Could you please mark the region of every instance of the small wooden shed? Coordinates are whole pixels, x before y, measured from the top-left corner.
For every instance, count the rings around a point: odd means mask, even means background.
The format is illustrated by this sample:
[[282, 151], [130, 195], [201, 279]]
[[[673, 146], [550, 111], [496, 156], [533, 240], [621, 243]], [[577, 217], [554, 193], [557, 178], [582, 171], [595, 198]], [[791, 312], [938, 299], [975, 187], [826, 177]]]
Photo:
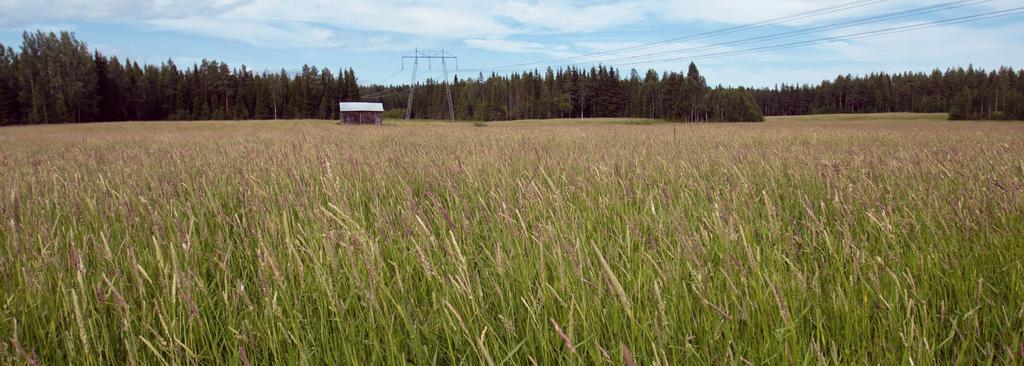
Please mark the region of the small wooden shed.
[[383, 117], [383, 103], [348, 102], [339, 102], [340, 112], [340, 123], [345, 124], [365, 124], [382, 125]]

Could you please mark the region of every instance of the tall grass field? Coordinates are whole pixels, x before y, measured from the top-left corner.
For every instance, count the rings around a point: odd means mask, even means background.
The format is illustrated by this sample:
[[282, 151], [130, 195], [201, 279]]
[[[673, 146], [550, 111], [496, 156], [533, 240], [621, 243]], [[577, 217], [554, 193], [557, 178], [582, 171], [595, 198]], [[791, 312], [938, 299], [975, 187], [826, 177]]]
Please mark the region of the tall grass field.
[[478, 124], [387, 121], [384, 127], [342, 126], [328, 121], [117, 123], [0, 128], [0, 364], [263, 365], [270, 364], [455, 365], [628, 364], [632, 365], [765, 364], [967, 365], [1024, 363], [1024, 124], [1011, 122], [947, 122], [944, 115], [891, 114], [868, 116], [819, 116], [773, 119], [761, 124], [679, 124], [637, 120], [535, 121]]

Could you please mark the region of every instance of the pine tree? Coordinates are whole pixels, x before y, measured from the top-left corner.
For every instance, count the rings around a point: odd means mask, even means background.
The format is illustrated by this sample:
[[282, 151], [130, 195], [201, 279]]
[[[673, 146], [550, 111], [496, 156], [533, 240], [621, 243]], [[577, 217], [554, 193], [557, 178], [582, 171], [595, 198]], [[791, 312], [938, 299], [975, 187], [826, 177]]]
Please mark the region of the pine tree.
[[346, 86], [346, 95], [348, 99], [353, 101], [357, 101], [361, 100], [360, 93], [356, 76], [355, 71], [351, 68], [347, 70], [345, 78]]
[[16, 53], [10, 48], [0, 44], [0, 124], [8, 124], [17, 122], [20, 114], [17, 102], [17, 92], [15, 63]]

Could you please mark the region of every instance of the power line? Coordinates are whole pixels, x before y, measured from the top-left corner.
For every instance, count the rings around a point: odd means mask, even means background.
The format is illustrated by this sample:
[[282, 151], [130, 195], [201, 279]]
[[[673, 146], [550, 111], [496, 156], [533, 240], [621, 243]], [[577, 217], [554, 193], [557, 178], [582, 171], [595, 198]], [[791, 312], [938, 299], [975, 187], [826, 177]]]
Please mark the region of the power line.
[[616, 67], [630, 65], [639, 65], [660, 63], [685, 60], [691, 60], [738, 55], [780, 49], [791, 48], [823, 43], [870, 37], [936, 27], [1010, 16], [1024, 13], [1024, 6], [1003, 10], [935, 21], [868, 31], [804, 41], [753, 48], [749, 49], [672, 58], [633, 63], [613, 64], [608, 66]]
[[[585, 62], [550, 65], [558, 67], [565, 66], [581, 66], [641, 59], [676, 54], [684, 54], [691, 51], [698, 51], [779, 39], [825, 31], [834, 30], [889, 21], [903, 18], [987, 3], [994, 0], [961, 0], [874, 16], [866, 17], [830, 25], [826, 25], [804, 29], [732, 41], [678, 49], [673, 49], [640, 55], [626, 56]], [[516, 71], [525, 69], [505, 69], [504, 71]]]
[[360, 98], [366, 100], [375, 99], [379, 99], [392, 96], [399, 95], [403, 92], [400, 91], [395, 91], [397, 92], [393, 92], [385, 94], [377, 95], [366, 97], [365, 97]]
[[588, 57], [615, 54], [632, 50], [648, 48], [660, 45], [705, 38], [768, 26], [823, 15], [859, 8], [884, 2], [889, 0], [857, 0], [789, 15], [765, 20], [749, 24], [735, 26], [717, 30], [705, 32], [637, 45], [576, 56], [517, 64], [482, 68], [464, 69], [470, 71], [506, 70], [515, 67], [530, 65], [539, 65], [557, 62], [561, 62]]
[[[386, 89], [373, 93], [368, 96], [361, 96], [361, 99], [374, 99], [381, 98], [389, 96], [396, 94], [400, 94], [402, 92], [391, 92], [386, 85], [381, 85]], [[417, 73], [416, 78], [418, 79], [422, 77], [435, 71], [431, 69], [421, 70], [421, 71]], [[395, 75], [404, 71], [405, 70], [400, 70]], [[379, 95], [382, 93], [386, 93], [387, 94]], [[390, 77], [394, 79], [394, 76]]]
[[384, 85], [389, 81], [390, 81], [404, 71], [404, 69], [399, 69], [392, 74], [387, 77], [387, 78], [380, 82], [380, 85]]
[[[640, 65], [661, 63], [685, 60], [693, 60], [720, 57], [732, 56], [813, 45], [817, 44], [872, 37], [938, 27], [986, 20], [1024, 14], [1024, 7], [1017, 7], [1008, 9], [925, 22], [847, 34], [802, 41], [737, 50], [662, 59], [631, 63], [611, 64], [607, 66], [618, 67], [630, 65]], [[399, 94], [399, 91], [387, 94], [368, 98], [379, 98]], [[421, 76], [429, 71], [416, 75]]]
[[[729, 46], [790, 37], [797, 35], [819, 32], [825, 30], [832, 30], [902, 18], [986, 3], [993, 0], [960, 0], [951, 2], [897, 12], [829, 25], [816, 27], [808, 30], [799, 30], [764, 36], [687, 48], [670, 50], [644, 55], [627, 56], [590, 62], [571, 63], [551, 65], [556, 67], [594, 65], [608, 63], [607, 66], [638, 65], [660, 63], [687, 59], [704, 58], [724, 56], [769, 50], [775, 47], [790, 48], [802, 45], [827, 42], [829, 39], [849, 36], [855, 38], [863, 38], [879, 32], [891, 32], [916, 30], [915, 28], [900, 30], [905, 28], [925, 26], [927, 28], [937, 26], [1004, 16], [1009, 16], [1015, 14], [1001, 14], [1016, 10], [1016, 8], [971, 16], [946, 19], [934, 22], [919, 23], [911, 26], [902, 26], [835, 37], [829, 37], [806, 41], [760, 47], [751, 49], [719, 52], [694, 56], [686, 56], [615, 64], [610, 62], [648, 58], [658, 55], [683, 54], [687, 51], [707, 50]], [[531, 68], [521, 68], [517, 69], [493, 69], [489, 71], [516, 71], [527, 70]], [[973, 19], [973, 17], [983, 17], [980, 19]]]

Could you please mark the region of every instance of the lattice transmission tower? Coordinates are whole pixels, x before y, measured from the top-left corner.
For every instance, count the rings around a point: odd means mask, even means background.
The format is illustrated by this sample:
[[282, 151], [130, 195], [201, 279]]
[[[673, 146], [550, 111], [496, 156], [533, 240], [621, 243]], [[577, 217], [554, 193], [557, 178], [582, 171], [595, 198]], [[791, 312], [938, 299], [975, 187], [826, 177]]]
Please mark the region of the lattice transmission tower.
[[406, 59], [412, 59], [412, 75], [405, 117], [406, 120], [411, 119], [414, 94], [417, 80], [417, 76], [420, 59], [424, 59], [428, 61], [428, 69], [432, 68], [432, 60], [440, 59], [442, 67], [445, 87], [447, 95], [449, 117], [453, 122], [455, 119], [455, 115], [451, 90], [448, 78], [447, 60], [451, 59], [455, 60], [457, 72], [458, 68], [458, 61], [457, 57], [443, 50], [439, 51], [419, 51], [418, 47], [414, 52], [402, 57], [402, 69], [404, 70]]

